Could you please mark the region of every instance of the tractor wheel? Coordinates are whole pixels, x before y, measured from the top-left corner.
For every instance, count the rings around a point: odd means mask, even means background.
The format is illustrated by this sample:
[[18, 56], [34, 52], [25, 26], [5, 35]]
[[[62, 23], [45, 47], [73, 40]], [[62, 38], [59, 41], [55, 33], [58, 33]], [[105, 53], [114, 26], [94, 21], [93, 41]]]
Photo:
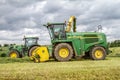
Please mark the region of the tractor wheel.
[[14, 50], [13, 50], [9, 52], [9, 57], [14, 58], [20, 58], [20, 55], [18, 51]]
[[54, 51], [54, 58], [59, 61], [69, 61], [73, 56], [73, 48], [71, 47], [72, 46], [66, 43], [61, 43], [57, 45], [56, 44]]
[[106, 51], [103, 47], [97, 46], [99, 47], [95, 47], [91, 50], [90, 54], [90, 58], [94, 60], [104, 60], [106, 56]]
[[35, 54], [32, 52], [39, 46], [34, 46], [30, 48], [28, 52], [28, 56], [30, 57]]

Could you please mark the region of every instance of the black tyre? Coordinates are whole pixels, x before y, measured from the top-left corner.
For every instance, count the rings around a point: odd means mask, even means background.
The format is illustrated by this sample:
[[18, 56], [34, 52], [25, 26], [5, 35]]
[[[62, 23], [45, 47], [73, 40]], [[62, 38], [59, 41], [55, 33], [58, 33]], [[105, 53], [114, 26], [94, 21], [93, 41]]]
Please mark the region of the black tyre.
[[91, 51], [90, 54], [90, 58], [94, 60], [104, 60], [106, 56], [106, 51], [103, 47], [97, 46], [98, 47], [94, 47]]
[[54, 49], [54, 58], [59, 61], [69, 61], [73, 56], [73, 48], [71, 47], [72, 46], [66, 43], [61, 43], [57, 45], [56, 45]]
[[20, 58], [20, 53], [18, 51], [14, 50], [13, 50], [9, 52], [8, 56], [12, 58]]
[[28, 52], [28, 56], [31, 57], [33, 55], [33, 51], [38, 47], [40, 46], [34, 46], [30, 48]]

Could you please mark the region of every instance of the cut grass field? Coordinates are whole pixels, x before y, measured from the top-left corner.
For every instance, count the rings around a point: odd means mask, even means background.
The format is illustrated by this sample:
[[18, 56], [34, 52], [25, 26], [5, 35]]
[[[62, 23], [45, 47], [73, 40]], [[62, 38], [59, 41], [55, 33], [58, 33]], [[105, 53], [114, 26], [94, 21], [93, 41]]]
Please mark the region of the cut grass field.
[[[0, 80], [119, 80], [120, 78], [120, 66], [119, 61], [120, 63], [120, 57], [117, 57], [117, 55], [119, 55], [119, 50], [120, 48], [115, 48], [111, 48], [111, 50], [113, 49], [114, 52], [107, 57], [106, 56], [106, 60], [95, 61], [88, 59], [73, 60], [68, 62], [58, 62], [51, 60], [49, 62], [39, 63], [35, 63], [33, 62], [27, 57], [20, 59], [1, 58], [0, 59]], [[118, 51], [116, 51], [117, 49]]]
[[22, 63], [21, 62], [7, 63], [1, 63], [0, 66], [0, 80], [119, 80], [120, 78], [120, 63], [119, 65], [120, 58], [118, 57], [107, 57], [106, 60], [97, 61], [89, 60], [78, 60], [66, 62], [57, 62], [53, 61], [41, 63], [37, 63], [26, 61]]

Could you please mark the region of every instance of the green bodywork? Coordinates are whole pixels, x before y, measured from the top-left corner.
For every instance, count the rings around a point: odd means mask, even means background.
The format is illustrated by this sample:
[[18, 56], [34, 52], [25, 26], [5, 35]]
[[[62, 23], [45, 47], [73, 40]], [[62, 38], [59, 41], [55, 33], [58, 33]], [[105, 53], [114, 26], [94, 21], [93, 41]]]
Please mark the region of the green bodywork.
[[75, 56], [81, 56], [88, 52], [95, 46], [100, 46], [104, 47], [108, 54], [108, 47], [106, 39], [106, 35], [104, 33], [94, 32], [76, 32], [70, 31], [72, 32], [66, 32], [65, 30], [66, 26], [65, 23], [47, 23], [49, 24], [43, 26], [46, 26], [48, 28], [51, 39], [52, 47], [54, 51], [55, 44], [56, 45], [60, 43], [68, 43], [72, 46], [74, 50]]
[[33, 46], [38, 45], [38, 37], [26, 37], [22, 40], [24, 40], [24, 45], [12, 45], [9, 47], [9, 51], [10, 51], [14, 50], [19, 52], [20, 56], [23, 56], [21, 57], [29, 55], [28, 54], [28, 50]]

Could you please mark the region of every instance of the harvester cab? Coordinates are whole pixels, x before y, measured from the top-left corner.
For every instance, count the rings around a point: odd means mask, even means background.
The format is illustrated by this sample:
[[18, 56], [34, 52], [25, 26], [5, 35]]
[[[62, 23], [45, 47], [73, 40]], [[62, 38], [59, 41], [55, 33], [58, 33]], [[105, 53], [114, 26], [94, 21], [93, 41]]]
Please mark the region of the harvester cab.
[[55, 39], [66, 39], [65, 25], [67, 24], [64, 23], [49, 23], [46, 25], [44, 25], [48, 28], [50, 36], [52, 40]]
[[[58, 40], [62, 39], [60, 40], [66, 39], [66, 33], [71, 32], [76, 32], [76, 20], [75, 16], [71, 16], [67, 24], [66, 23], [46, 23], [48, 24], [43, 26], [46, 26], [48, 28], [50, 36], [52, 40], [55, 39], [60, 39]], [[67, 25], [67, 28], [66, 26]], [[72, 28], [72, 29], [71, 30], [71, 28]]]

